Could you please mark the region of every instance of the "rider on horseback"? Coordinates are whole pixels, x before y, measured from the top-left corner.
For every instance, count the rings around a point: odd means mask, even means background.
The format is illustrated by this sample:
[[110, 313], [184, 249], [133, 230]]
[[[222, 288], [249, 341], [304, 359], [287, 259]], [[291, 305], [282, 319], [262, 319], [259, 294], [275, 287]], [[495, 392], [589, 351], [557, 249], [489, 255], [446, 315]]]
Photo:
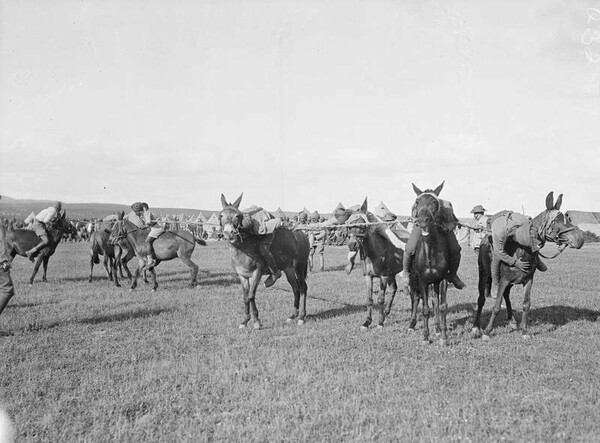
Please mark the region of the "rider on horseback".
[[[449, 256], [449, 273], [447, 280], [451, 283], [458, 289], [463, 289], [465, 285], [457, 274], [461, 258], [461, 248], [458, 242], [454, 231], [459, 222], [454, 213], [451, 202], [438, 198], [441, 204], [440, 211], [440, 216], [437, 223], [440, 229], [440, 233], [444, 236], [447, 244]], [[405, 249], [403, 260], [403, 269], [401, 285], [405, 287], [408, 286], [411, 268], [417, 244], [422, 232], [421, 228], [415, 223]], [[416, 219], [417, 215], [417, 203], [413, 205], [411, 216]]]
[[141, 229], [151, 229], [146, 240], [146, 245], [148, 250], [147, 259], [147, 266], [150, 267], [156, 265], [156, 257], [153, 245], [154, 241], [165, 231], [157, 222], [153, 214], [149, 210], [148, 204], [144, 202], [135, 202], [131, 207], [132, 210], [125, 218]]
[[244, 211], [239, 230], [246, 234], [254, 236], [264, 236], [264, 241], [258, 242], [259, 247], [259, 251], [265, 262], [269, 270], [270, 274], [264, 282], [265, 287], [271, 287], [281, 276], [281, 272], [276, 264], [275, 259], [270, 250], [273, 240], [273, 235], [267, 235], [273, 233], [274, 230], [282, 224], [281, 220], [272, 216], [261, 207], [253, 206]]
[[39, 251], [49, 244], [49, 235], [47, 229], [47, 225], [52, 223], [60, 216], [60, 212], [62, 208], [62, 203], [58, 201], [51, 206], [39, 212], [33, 221], [31, 229], [35, 231], [36, 235], [40, 238], [40, 242], [35, 246], [26, 252], [27, 257], [33, 262], [35, 257]]

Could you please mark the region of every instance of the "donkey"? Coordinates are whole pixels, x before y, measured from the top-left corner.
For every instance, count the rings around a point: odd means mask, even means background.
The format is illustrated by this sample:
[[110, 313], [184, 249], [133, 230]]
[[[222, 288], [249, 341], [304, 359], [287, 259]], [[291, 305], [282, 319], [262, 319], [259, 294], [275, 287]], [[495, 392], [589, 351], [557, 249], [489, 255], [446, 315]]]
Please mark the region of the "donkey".
[[259, 251], [259, 243], [266, 241], [268, 236], [272, 236], [271, 250], [278, 268], [284, 272], [294, 294], [294, 310], [287, 320], [288, 324], [297, 319], [298, 325], [304, 325], [306, 313], [306, 297], [308, 288], [306, 283], [310, 246], [307, 235], [300, 231], [293, 231], [283, 226], [276, 228], [272, 234], [258, 236], [248, 235], [240, 231], [241, 226], [244, 215], [239, 208], [243, 194], [233, 203], [229, 203], [222, 193], [221, 197], [222, 209], [219, 218], [224, 237], [228, 241], [231, 258], [231, 263], [239, 278], [242, 288], [244, 303], [244, 316], [239, 326], [244, 329], [251, 318], [251, 312], [254, 319], [253, 329], [260, 329], [261, 325], [255, 300], [257, 288], [261, 280], [262, 275], [268, 274], [268, 269]]
[[[530, 247], [521, 245], [509, 237], [505, 245], [506, 253], [527, 263], [526, 271], [522, 271], [503, 262], [500, 265], [500, 280], [498, 284], [496, 300], [489, 322], [482, 335], [480, 324], [481, 313], [485, 303], [486, 296], [489, 292], [491, 287], [491, 265], [493, 250], [492, 242], [488, 240], [481, 246], [478, 259], [480, 263], [479, 270], [479, 291], [478, 304], [472, 329], [473, 336], [489, 339], [492, 331], [495, 318], [500, 311], [503, 297], [506, 302], [509, 323], [512, 329], [518, 329], [518, 324], [513, 318], [512, 307], [510, 301], [510, 290], [516, 283], [524, 286], [523, 312], [520, 326], [523, 338], [529, 338], [528, 323], [531, 300], [531, 293], [534, 275], [539, 266], [539, 257], [554, 258], [568, 247], [580, 250], [584, 243], [584, 233], [569, 221], [560, 210], [562, 203], [562, 193], [554, 203], [553, 191], [546, 196], [546, 210], [537, 215], [530, 223], [526, 223], [519, 227], [514, 234], [520, 238], [529, 238], [533, 235], [533, 240], [540, 245], [540, 249], [548, 240], [560, 246], [557, 254], [551, 257], [544, 257], [538, 249], [534, 250]], [[498, 216], [506, 217], [510, 212], [504, 211]]]
[[[377, 326], [382, 329], [386, 317], [390, 312], [398, 288], [395, 276], [402, 271], [403, 255], [403, 250], [396, 248], [388, 239], [376, 231], [384, 225], [374, 215], [367, 210], [367, 198], [358, 211], [348, 219], [349, 229], [348, 247], [350, 251], [358, 251], [360, 255], [362, 270], [366, 285], [367, 305], [367, 316], [361, 328], [366, 329], [372, 324], [373, 295], [373, 278], [379, 278], [380, 288], [378, 299], [379, 320]], [[389, 300], [386, 305], [386, 292], [389, 285], [391, 292]]]

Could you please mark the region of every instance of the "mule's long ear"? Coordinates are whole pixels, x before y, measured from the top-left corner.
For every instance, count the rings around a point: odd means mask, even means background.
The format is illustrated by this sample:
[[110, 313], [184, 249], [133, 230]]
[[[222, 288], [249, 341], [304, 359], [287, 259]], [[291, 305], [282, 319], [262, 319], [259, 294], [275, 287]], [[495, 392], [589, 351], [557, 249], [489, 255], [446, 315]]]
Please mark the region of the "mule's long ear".
[[365, 199], [360, 209], [362, 213], [363, 212], [367, 212], [367, 208], [368, 206], [367, 201], [367, 197], [365, 197]]
[[124, 215], [124, 211], [121, 211], [118, 215], [118, 220], [123, 220], [125, 213]]
[[433, 190], [433, 192], [436, 196], [440, 196], [439, 195], [443, 188], [445, 181], [445, 179], [440, 185]]
[[413, 189], [417, 196], [418, 196], [422, 194], [422, 192], [418, 187], [414, 185], [414, 183], [413, 184], [412, 183]]
[[556, 203], [554, 205], [554, 209], [559, 210], [562, 204], [562, 202], [563, 194], [560, 194], [556, 201]]
[[243, 195], [243, 191], [240, 195], [233, 204], [233, 206], [238, 209], [241, 202]]
[[554, 200], [553, 191], [550, 191], [546, 198], [546, 209], [549, 210], [553, 209], [554, 203], [553, 204]]
[[225, 197], [222, 193], [221, 195], [221, 203], [223, 208], [227, 207], [228, 206], [229, 206], [228, 202], [227, 202]]

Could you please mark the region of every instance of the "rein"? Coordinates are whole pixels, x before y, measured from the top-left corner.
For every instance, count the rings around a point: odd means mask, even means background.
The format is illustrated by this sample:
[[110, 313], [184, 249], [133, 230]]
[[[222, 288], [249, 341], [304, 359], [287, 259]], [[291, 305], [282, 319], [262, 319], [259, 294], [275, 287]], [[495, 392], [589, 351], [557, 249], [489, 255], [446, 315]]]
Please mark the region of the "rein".
[[538, 250], [538, 254], [542, 257], [546, 259], [553, 259], [557, 257], [559, 255], [567, 248], [567, 244], [563, 244], [559, 246], [559, 249], [557, 253], [551, 256], [546, 256], [539, 251]]

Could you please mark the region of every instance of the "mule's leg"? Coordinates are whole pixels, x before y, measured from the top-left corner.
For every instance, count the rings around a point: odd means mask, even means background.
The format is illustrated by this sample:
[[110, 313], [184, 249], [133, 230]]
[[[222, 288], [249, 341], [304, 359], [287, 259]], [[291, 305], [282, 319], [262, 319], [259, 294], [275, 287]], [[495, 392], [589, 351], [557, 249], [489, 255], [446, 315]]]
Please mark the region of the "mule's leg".
[[254, 329], [261, 329], [261, 324], [259, 319], [259, 315], [255, 300], [256, 292], [262, 276], [262, 269], [258, 269], [254, 271], [252, 276], [250, 280], [249, 291], [249, 301], [252, 314], [254, 321], [253, 325]]
[[[153, 283], [152, 292], [154, 292], [156, 291], [158, 287], [155, 268], [154, 265], [151, 269], [150, 267], [150, 272], [152, 277]], [[157, 260], [156, 265], [159, 263]]]
[[386, 315], [385, 312], [385, 296], [387, 288], [387, 283], [388, 277], [383, 275], [380, 279], [380, 290], [378, 296], [378, 301], [379, 319], [378, 326], [379, 328], [383, 327]]
[[127, 274], [128, 279], [130, 283], [132, 282], [133, 278], [132, 274], [127, 264], [130, 259], [131, 258], [126, 257], [122, 257], [121, 260], [121, 264], [122, 268], [124, 268]]
[[43, 282], [47, 282], [47, 270], [49, 259], [49, 255], [45, 255], [47, 256], [44, 256], [42, 261], [43, 267], [43, 271], [42, 280]]
[[120, 262], [117, 258], [116, 256], [112, 257], [111, 256], [111, 260], [110, 264], [113, 272], [114, 278], [114, 282], [116, 287], [120, 287], [121, 286], [118, 279], [118, 267]]
[[480, 323], [481, 319], [481, 314], [486, 300], [487, 294], [484, 287], [480, 284], [479, 287], [479, 295], [477, 301], [477, 306], [476, 310], [474, 314], [474, 319], [472, 328], [471, 332], [474, 338], [477, 338], [481, 336], [481, 327]]
[[423, 343], [428, 344], [429, 342], [429, 318], [431, 314], [429, 304], [429, 285], [423, 284], [425, 283], [420, 283], [420, 290], [422, 294], [422, 301], [423, 305], [422, 308], [423, 330]]
[[307, 292], [308, 288], [304, 274], [299, 274], [298, 280], [301, 300], [300, 301], [300, 311], [298, 321], [298, 325], [303, 325], [305, 321], [306, 313], [306, 308]]
[[104, 256], [103, 257], [103, 265], [106, 271], [109, 281], [113, 281], [112, 274], [112, 270], [113, 269], [109, 268], [110, 260], [108, 253], [105, 252]]
[[414, 331], [416, 326], [418, 313], [418, 307], [420, 299], [420, 295], [418, 291], [414, 289], [409, 287], [411, 302], [411, 318], [408, 329], [411, 331]]
[[245, 328], [247, 324], [251, 317], [250, 314], [250, 308], [249, 293], [250, 283], [249, 279], [240, 275], [239, 278], [241, 284], [244, 306], [244, 316], [242, 320], [239, 325], [239, 328]]
[[139, 259], [138, 266], [136, 269], [130, 288], [130, 291], [133, 291], [137, 286], [137, 282], [140, 275], [144, 266], [144, 261], [141, 259]]
[[391, 291], [391, 295], [385, 309], [385, 315], [388, 316], [390, 315], [392, 306], [397, 292], [398, 287], [397, 285], [396, 276], [394, 275], [389, 277], [388, 278], [388, 283]]
[[504, 292], [504, 299], [506, 307], [507, 317], [509, 322], [509, 326], [511, 330], [518, 330], [519, 328], [518, 324], [514, 315], [510, 298], [511, 286], [509, 285]]
[[522, 315], [521, 323], [522, 337], [526, 339], [530, 338], [529, 331], [528, 332], [529, 315], [531, 303], [531, 294], [533, 281], [532, 277], [526, 284], [524, 288], [523, 310]]
[[90, 272], [88, 282], [91, 283], [93, 279], [94, 258], [94, 255], [95, 254], [91, 253], [90, 258]]
[[[199, 268], [197, 264], [191, 260], [190, 256], [191, 254], [190, 252], [190, 255], [184, 254], [180, 256], [181, 261], [190, 269], [190, 282], [189, 286], [192, 288], [196, 286], [197, 284], [197, 277]], [[192, 251], [193, 253], [193, 248]]]
[[500, 278], [495, 302], [492, 310], [490, 319], [488, 324], [483, 333], [482, 339], [489, 339], [491, 331], [492, 331], [495, 318], [501, 310], [501, 306], [503, 298], [504, 291], [508, 288], [509, 284], [505, 279]]
[[440, 294], [439, 296], [440, 288], [440, 283], [429, 285], [433, 290], [433, 295], [431, 299], [433, 305], [434, 321], [434, 335], [439, 336], [441, 332], [440, 317], [440, 306], [439, 308], [440, 300]]
[[32, 285], [35, 277], [42, 263], [42, 259], [41, 255], [39, 255], [36, 260], [34, 265], [34, 269], [30, 278], [29, 285], [30, 286]]
[[445, 346], [448, 342], [447, 329], [447, 284], [447, 280], [443, 279], [440, 283], [439, 292], [439, 310], [441, 325], [441, 336], [440, 343]]
[[360, 328], [367, 329], [372, 322], [372, 316], [373, 294], [372, 296], [373, 290], [373, 277], [367, 275], [363, 278], [365, 278], [366, 292], [366, 296], [367, 300], [366, 301], [367, 313], [365, 321]]
[[283, 270], [289, 283], [292, 288], [294, 296], [293, 310], [289, 317], [286, 319], [286, 323], [291, 323], [299, 317], [300, 297], [300, 287], [297, 280], [295, 272], [293, 267], [289, 267]]

